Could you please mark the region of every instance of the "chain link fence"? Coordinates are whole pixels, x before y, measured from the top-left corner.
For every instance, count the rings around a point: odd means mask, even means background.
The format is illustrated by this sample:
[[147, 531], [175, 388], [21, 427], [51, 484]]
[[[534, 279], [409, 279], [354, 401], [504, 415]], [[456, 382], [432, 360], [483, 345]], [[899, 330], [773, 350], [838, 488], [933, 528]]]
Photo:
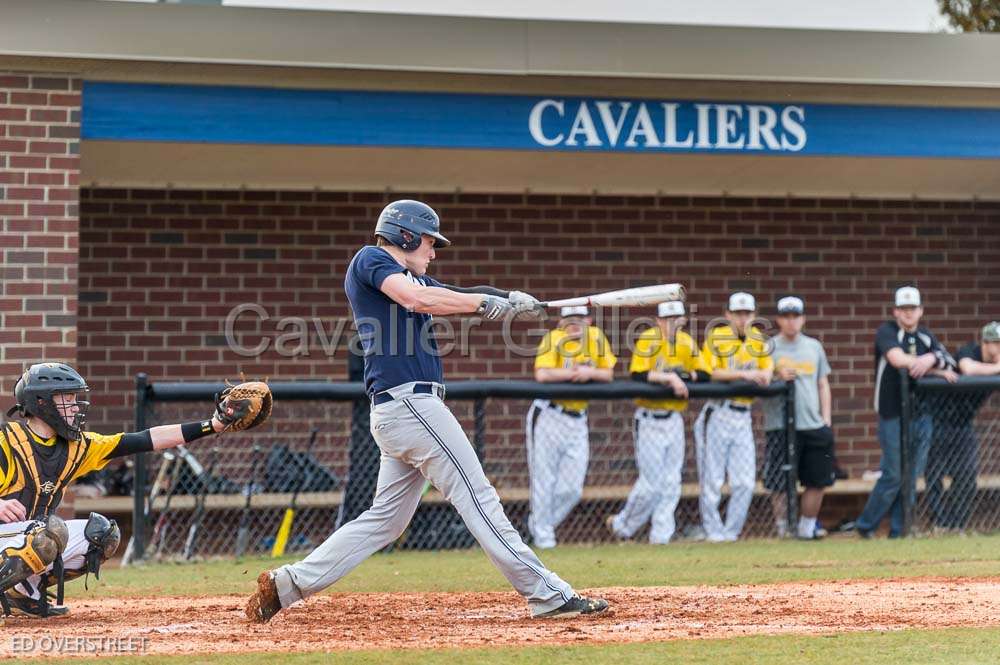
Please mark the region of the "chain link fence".
[[959, 384], [952, 385], [940, 380], [924, 380], [917, 382], [912, 392], [910, 415], [914, 422], [921, 419], [930, 423], [931, 433], [924, 450], [920, 449], [924, 437], [912, 436], [913, 463], [917, 465], [917, 501], [912, 522], [918, 533], [944, 533], [985, 532], [1000, 529], [1000, 392], [1000, 379], [991, 377], [963, 377]]
[[[447, 403], [468, 434], [515, 527], [537, 548], [564, 543], [606, 542], [624, 538], [654, 542], [685, 539], [727, 540], [775, 535], [772, 499], [761, 483], [766, 439], [760, 409], [749, 398], [787, 400], [790, 392], [783, 382], [764, 388], [749, 385], [695, 384], [687, 410], [665, 412], [636, 407], [633, 397], [670, 395], [660, 386], [630, 382], [596, 385], [519, 382], [461, 382], [449, 385]], [[368, 406], [359, 383], [273, 383], [275, 399], [271, 420], [261, 429], [195, 441], [179, 453], [143, 455], [144, 472], [135, 474], [145, 500], [134, 526], [145, 558], [170, 560], [269, 553], [284, 514], [297, 490], [297, 511], [286, 551], [307, 552], [337, 528], [371, 506], [380, 453], [368, 430]], [[412, 524], [390, 548], [431, 549], [469, 547], [476, 544], [456, 512], [433, 487], [427, 486]], [[222, 387], [208, 384], [157, 384], [140, 389], [140, 427], [204, 419], [212, 409], [211, 395]], [[566, 397], [591, 399], [586, 412], [575, 412], [559, 404]]]
[[[517, 382], [460, 382], [449, 387], [448, 404], [465, 429], [516, 528], [536, 547], [624, 540], [659, 543], [683, 540], [721, 541], [782, 535], [797, 519], [797, 455], [793, 421], [783, 430], [764, 432], [760, 403], [770, 398], [793, 410], [794, 392], [781, 382], [766, 388], [735, 384], [694, 384], [686, 409], [656, 410], [635, 405], [635, 396], [666, 394], [661, 387], [629, 382], [590, 386]], [[143, 456], [146, 472], [136, 475], [145, 499], [137, 524], [146, 558], [180, 560], [202, 557], [264, 554], [271, 550], [285, 511], [295, 499], [297, 510], [286, 551], [306, 552], [372, 505], [380, 453], [368, 430], [369, 406], [358, 383], [275, 384], [276, 399], [271, 421], [262, 429], [199, 441], [180, 451]], [[903, 464], [916, 465], [917, 484], [903, 487], [917, 498], [908, 525], [919, 534], [1000, 530], [1000, 379], [963, 377], [956, 386], [934, 378], [913, 383], [904, 412], [910, 441]], [[468, 548], [476, 543], [452, 507], [428, 483], [414, 520], [391, 549]], [[203, 419], [212, 409], [211, 395], [220, 387], [207, 384], [162, 384], [145, 389], [140, 423], [143, 427]], [[585, 411], [568, 408], [566, 398], [591, 399]], [[915, 436], [924, 421], [932, 424], [933, 437]]]

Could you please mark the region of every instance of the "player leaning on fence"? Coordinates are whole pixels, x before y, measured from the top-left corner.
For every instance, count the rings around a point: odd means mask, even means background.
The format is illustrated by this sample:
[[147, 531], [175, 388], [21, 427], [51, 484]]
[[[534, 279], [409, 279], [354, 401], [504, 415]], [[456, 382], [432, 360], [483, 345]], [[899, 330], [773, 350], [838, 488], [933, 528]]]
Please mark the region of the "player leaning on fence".
[[48, 585], [56, 585], [56, 601], [61, 601], [62, 580], [79, 577], [90, 571], [97, 575], [101, 564], [117, 550], [121, 534], [115, 522], [93, 512], [88, 519], [61, 520], [55, 513], [66, 488], [83, 475], [102, 468], [114, 457], [166, 449], [224, 430], [244, 415], [242, 410], [227, 410], [223, 400], [211, 419], [193, 423], [159, 426], [141, 432], [106, 435], [85, 431], [89, 388], [81, 375], [63, 363], [39, 363], [27, 368], [14, 387], [15, 405], [7, 413], [8, 418], [17, 412], [24, 420], [0, 424], [0, 571], [0, 600], [5, 612], [44, 617], [67, 614], [67, 608], [49, 603]]
[[[894, 320], [882, 324], [875, 333], [875, 405], [878, 416], [878, 434], [882, 454], [880, 464], [881, 475], [877, 481], [860, 516], [843, 527], [848, 530], [854, 528], [862, 538], [870, 538], [885, 516], [890, 513], [890, 538], [902, 535], [903, 521], [900, 423], [901, 419], [902, 381], [899, 370], [906, 370], [911, 380], [930, 375], [941, 376], [952, 382], [957, 381], [957, 375], [953, 370], [955, 362], [945, 348], [929, 330], [920, 324], [923, 311], [921, 295], [915, 287], [907, 286], [898, 289], [895, 294], [893, 313]], [[913, 399], [913, 418], [910, 424], [911, 481], [915, 485], [917, 477], [923, 473], [932, 436], [932, 416], [925, 400]]]
[[[736, 541], [742, 531], [753, 495], [756, 471], [756, 454], [751, 415], [752, 398], [737, 397], [723, 400], [711, 400], [705, 404], [695, 423], [694, 432], [700, 483], [699, 505], [706, 537], [709, 542]], [[766, 387], [773, 377], [773, 363], [768, 353], [767, 339], [760, 330], [752, 325], [756, 312], [755, 299], [750, 293], [739, 292], [731, 295], [725, 315], [729, 323], [711, 330], [700, 353], [700, 369], [710, 373], [713, 381], [747, 381]], [[727, 476], [731, 494], [724, 523], [719, 512], [722, 486]]]
[[677, 398], [669, 399], [637, 398], [633, 426], [635, 452], [638, 477], [621, 512], [607, 518], [606, 524], [617, 538], [630, 538], [650, 520], [651, 526], [649, 537], [651, 544], [667, 544], [675, 533], [675, 511], [681, 495], [682, 474], [685, 452], [685, 433], [684, 414], [688, 405], [687, 381], [698, 381], [698, 349], [691, 336], [682, 330], [686, 322], [684, 303], [679, 300], [658, 304], [656, 324], [643, 332], [637, 340], [629, 368], [632, 379], [662, 385], [672, 389]]
[[[770, 340], [777, 379], [795, 382], [795, 413], [797, 478], [805, 488], [801, 501], [800, 517], [794, 535], [800, 539], [817, 539], [825, 536], [825, 531], [816, 526], [825, 488], [833, 484], [833, 436], [831, 428], [832, 399], [829, 381], [830, 367], [822, 344], [816, 339], [801, 333], [805, 322], [803, 299], [789, 295], [777, 302], [777, 323], [781, 333]], [[772, 494], [772, 506], [779, 537], [785, 534], [787, 523], [787, 475], [783, 469], [788, 454], [784, 399], [773, 398], [764, 401], [766, 444], [764, 471], [764, 485]]]
[[[934, 430], [931, 450], [928, 457], [926, 479], [926, 497], [936, 528], [945, 531], [964, 531], [967, 527], [976, 499], [979, 464], [979, 445], [974, 425], [975, 415], [993, 391], [989, 389], [951, 394], [946, 393], [935, 396], [934, 415]], [[1000, 376], [1000, 322], [991, 322], [981, 329], [980, 342], [972, 342], [959, 349], [956, 358], [960, 373], [965, 376]], [[946, 475], [952, 479], [947, 492], [943, 488], [943, 479]]]
[[[531, 490], [528, 524], [535, 548], [548, 549], [556, 546], [556, 529], [578, 503], [582, 495], [589, 458], [589, 432], [586, 400], [551, 400], [535, 399], [529, 409], [526, 419], [526, 443]], [[611, 382], [617, 360], [605, 335], [590, 319], [588, 307], [583, 306], [561, 307], [559, 326], [548, 332], [539, 343], [535, 363], [535, 379], [539, 382]]]

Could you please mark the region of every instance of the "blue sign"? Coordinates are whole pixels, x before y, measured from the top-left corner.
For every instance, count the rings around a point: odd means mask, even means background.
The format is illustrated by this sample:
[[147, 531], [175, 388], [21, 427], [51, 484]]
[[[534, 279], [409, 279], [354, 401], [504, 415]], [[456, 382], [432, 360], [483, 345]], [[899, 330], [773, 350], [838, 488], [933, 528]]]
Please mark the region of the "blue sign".
[[616, 98], [361, 91], [296, 90], [269, 88], [86, 82], [83, 89], [82, 137], [91, 140], [150, 141], [245, 144], [362, 146], [601, 152], [659, 152], [1000, 159], [1000, 109], [913, 107], [631, 99]]

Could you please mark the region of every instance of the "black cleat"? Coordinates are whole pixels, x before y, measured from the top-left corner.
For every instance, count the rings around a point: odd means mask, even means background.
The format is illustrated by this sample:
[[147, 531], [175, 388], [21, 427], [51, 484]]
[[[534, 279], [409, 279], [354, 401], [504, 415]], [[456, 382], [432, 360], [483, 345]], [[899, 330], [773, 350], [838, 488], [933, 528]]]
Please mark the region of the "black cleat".
[[591, 599], [576, 595], [560, 607], [542, 614], [533, 616], [538, 619], [559, 618], [571, 618], [583, 615], [595, 614], [603, 612], [609, 608], [608, 602], [603, 599]]
[[22, 616], [38, 618], [54, 618], [68, 615], [69, 611], [68, 607], [48, 604], [43, 614], [40, 601], [10, 590], [7, 594], [7, 600], [10, 607], [12, 616]]

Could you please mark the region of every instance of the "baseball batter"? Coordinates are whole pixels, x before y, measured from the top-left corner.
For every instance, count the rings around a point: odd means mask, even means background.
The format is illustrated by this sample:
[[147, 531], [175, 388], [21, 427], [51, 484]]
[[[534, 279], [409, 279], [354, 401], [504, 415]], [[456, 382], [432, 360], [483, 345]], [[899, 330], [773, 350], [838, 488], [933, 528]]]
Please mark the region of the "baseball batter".
[[[535, 547], [545, 549], [556, 546], [556, 529], [575, 507], [582, 495], [589, 458], [589, 433], [585, 400], [539, 400], [532, 402], [526, 418], [526, 440], [531, 492], [528, 525]], [[592, 324], [587, 306], [561, 307], [561, 319], [557, 328], [548, 332], [539, 343], [535, 364], [535, 379], [539, 382], [610, 382], [613, 378], [613, 369], [617, 361], [603, 332]]]
[[[736, 541], [742, 531], [753, 495], [756, 473], [756, 450], [751, 417], [752, 397], [708, 401], [698, 416], [694, 428], [700, 483], [699, 505], [706, 537], [709, 542]], [[716, 381], [749, 381], [765, 387], [772, 381], [773, 366], [765, 336], [752, 324], [756, 311], [755, 299], [750, 293], [739, 292], [731, 295], [726, 313], [729, 324], [711, 330], [703, 346], [700, 357], [700, 366]], [[722, 486], [727, 476], [731, 493], [724, 523], [719, 512]]]
[[655, 383], [672, 388], [677, 399], [637, 399], [633, 430], [638, 478], [621, 512], [608, 519], [609, 528], [618, 538], [630, 538], [651, 519], [650, 544], [669, 544], [675, 530], [675, 512], [681, 493], [681, 475], [685, 454], [684, 414], [688, 404], [687, 381], [697, 381], [698, 350], [691, 336], [682, 330], [686, 320], [683, 301], [660, 303], [657, 309], [657, 325], [646, 330], [639, 336], [631, 359], [629, 371], [633, 380]]
[[[33, 364], [17, 381], [14, 392], [16, 403], [7, 413], [8, 418], [17, 412], [25, 420], [0, 424], [0, 599], [5, 613], [43, 617], [64, 615], [69, 611], [62, 603], [62, 582], [91, 572], [98, 576], [101, 563], [115, 553], [121, 539], [117, 523], [93, 512], [88, 519], [63, 520], [54, 514], [68, 485], [85, 474], [103, 468], [112, 458], [170, 448], [226, 429], [241, 414], [220, 410], [209, 420], [184, 424], [159, 426], [141, 432], [104, 435], [85, 431], [89, 390], [83, 377], [70, 366], [59, 363]], [[47, 591], [50, 585], [56, 585], [56, 594]]]
[[451, 244], [440, 232], [440, 221], [434, 210], [421, 202], [405, 200], [389, 204], [381, 213], [375, 230], [378, 245], [364, 247], [356, 253], [347, 270], [345, 286], [364, 351], [366, 389], [371, 401], [371, 432], [382, 453], [376, 492], [372, 507], [334, 533], [302, 561], [259, 574], [256, 590], [247, 603], [246, 614], [252, 622], [267, 623], [277, 612], [330, 586], [372, 554], [397, 539], [415, 514], [426, 478], [452, 503], [491, 561], [527, 601], [534, 617], [570, 617], [607, 610], [607, 601], [580, 597], [572, 587], [544, 566], [511, 525], [461, 425], [445, 404], [442, 365], [431, 324], [433, 315], [478, 314], [489, 321], [539, 309], [538, 301], [526, 294], [483, 287], [460, 289], [444, 285], [425, 274], [437, 250]]

